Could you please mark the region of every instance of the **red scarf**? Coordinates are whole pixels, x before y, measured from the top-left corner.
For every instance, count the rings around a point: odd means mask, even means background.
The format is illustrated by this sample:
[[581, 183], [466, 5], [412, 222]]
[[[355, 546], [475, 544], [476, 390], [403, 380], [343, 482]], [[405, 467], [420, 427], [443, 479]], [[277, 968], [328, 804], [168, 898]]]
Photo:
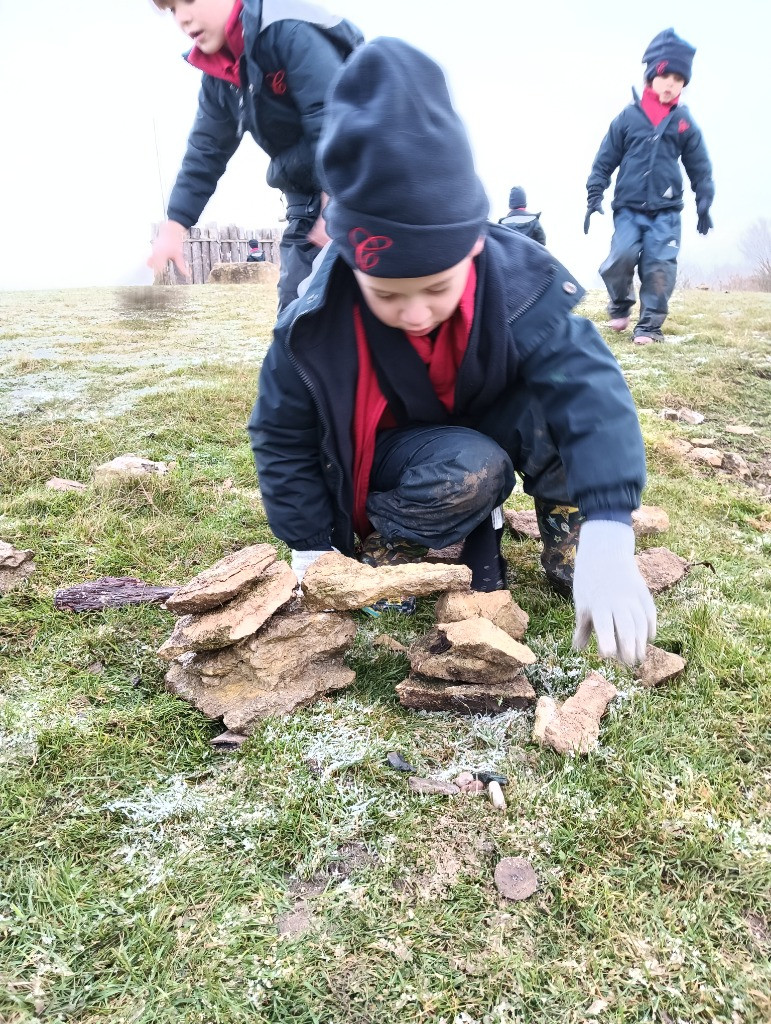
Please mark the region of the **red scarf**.
[[241, 15], [243, 8], [242, 0], [235, 0], [234, 6], [225, 28], [225, 43], [221, 49], [213, 54], [203, 54], [195, 44], [187, 56], [188, 63], [213, 76], [240, 87], [240, 59], [244, 52], [244, 41]]
[[660, 101], [657, 95], [651, 87], [648, 86], [644, 89], [641, 101], [641, 105], [644, 112], [654, 126], [658, 126], [669, 114], [672, 109], [677, 106], [678, 100], [670, 104], [665, 104]]
[[[366, 516], [366, 499], [368, 494], [377, 431], [396, 426], [376, 377], [359, 308], [354, 306], [353, 315], [359, 363], [353, 425], [354, 462], [353, 471], [354, 493], [354, 528], [360, 537], [365, 537], [373, 530]], [[428, 368], [429, 378], [439, 399], [449, 412], [453, 411], [457, 373], [468, 345], [475, 304], [476, 270], [472, 261], [464, 291], [455, 312], [439, 327], [436, 339], [432, 341], [430, 336], [417, 336], [407, 333], [407, 337]]]

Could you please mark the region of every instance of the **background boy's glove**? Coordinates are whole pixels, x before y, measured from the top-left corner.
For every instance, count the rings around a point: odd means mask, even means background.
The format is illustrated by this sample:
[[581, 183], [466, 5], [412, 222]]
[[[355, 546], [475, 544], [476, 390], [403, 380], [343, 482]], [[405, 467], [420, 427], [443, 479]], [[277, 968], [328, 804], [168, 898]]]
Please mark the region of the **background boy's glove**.
[[713, 223], [709, 213], [711, 203], [708, 199], [704, 198], [697, 201], [697, 215], [698, 213], [697, 230], [699, 234], [706, 235], [713, 227]]
[[601, 657], [613, 657], [629, 665], [643, 661], [647, 643], [654, 638], [656, 630], [656, 610], [653, 600], [634, 559], [635, 537], [631, 526], [614, 521], [592, 520], [582, 523], [575, 562], [573, 590], [576, 622], [572, 645], [579, 650], [585, 647], [594, 629], [596, 633], [598, 650]]
[[321, 549], [301, 551], [292, 549], [291, 554], [291, 567], [297, 578], [299, 583], [301, 583], [304, 575], [308, 568], [319, 558], [333, 549]]
[[587, 210], [584, 222], [584, 233], [588, 235], [591, 215], [596, 212], [604, 215], [604, 211], [602, 207], [602, 195], [593, 195], [589, 194], [587, 201]]

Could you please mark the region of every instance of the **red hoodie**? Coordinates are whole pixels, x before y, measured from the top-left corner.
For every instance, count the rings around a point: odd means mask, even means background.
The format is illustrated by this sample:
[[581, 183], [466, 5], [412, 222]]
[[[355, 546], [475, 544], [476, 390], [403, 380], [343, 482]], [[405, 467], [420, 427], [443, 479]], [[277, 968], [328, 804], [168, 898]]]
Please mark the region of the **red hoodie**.
[[241, 22], [241, 15], [243, 8], [242, 0], [236, 0], [225, 28], [225, 43], [221, 49], [213, 54], [203, 54], [195, 44], [186, 57], [189, 63], [204, 72], [237, 86], [241, 84], [239, 71], [240, 59], [244, 52], [243, 28]]
[[[359, 363], [353, 427], [354, 461], [353, 471], [354, 483], [354, 528], [360, 537], [365, 537], [373, 530], [366, 516], [366, 500], [368, 493], [377, 431], [396, 426], [376, 377], [359, 308], [354, 306], [354, 321]], [[472, 261], [464, 291], [457, 308], [450, 318], [440, 325], [435, 341], [428, 336], [406, 335], [410, 342], [428, 367], [429, 378], [439, 399], [449, 412], [453, 411], [457, 373], [467, 348], [474, 314], [477, 276], [475, 267]]]
[[641, 100], [642, 109], [654, 126], [658, 126], [668, 115], [673, 108], [677, 106], [678, 100], [676, 100], [670, 104], [665, 104], [660, 101], [656, 93], [650, 86], [645, 86]]

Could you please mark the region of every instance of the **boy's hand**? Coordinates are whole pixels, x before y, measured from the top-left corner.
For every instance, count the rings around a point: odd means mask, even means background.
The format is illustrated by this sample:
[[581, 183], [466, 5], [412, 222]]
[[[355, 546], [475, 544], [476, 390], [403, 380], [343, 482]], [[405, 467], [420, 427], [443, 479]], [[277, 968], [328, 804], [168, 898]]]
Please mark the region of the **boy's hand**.
[[595, 212], [597, 212], [604, 216], [604, 212], [602, 205], [601, 197], [594, 197], [590, 196], [587, 201], [587, 210], [584, 222], [584, 234], [588, 234], [591, 215]]
[[641, 662], [644, 658], [647, 643], [656, 636], [656, 610], [653, 600], [634, 559], [635, 538], [632, 528], [623, 523], [601, 520], [593, 520], [582, 523], [575, 563], [573, 591], [576, 621], [572, 645], [579, 650], [585, 647], [593, 630], [596, 634], [598, 650], [601, 658], [613, 657], [629, 665]]
[[709, 214], [710, 206], [710, 201], [706, 199], [700, 199], [697, 204], [697, 215], [698, 213], [697, 230], [699, 234], [706, 235], [713, 227], [713, 223]]
[[321, 248], [328, 244], [331, 240], [326, 230], [326, 223], [323, 215], [323, 211], [328, 201], [329, 197], [326, 193], [322, 191], [320, 197], [320, 214], [313, 226], [307, 237], [308, 241]]
[[190, 277], [190, 270], [184, 258], [183, 243], [188, 230], [178, 223], [173, 221], [167, 221], [162, 224], [156, 237], [153, 241], [151, 254], [146, 263], [158, 276], [165, 270], [168, 262], [172, 261], [181, 274]]

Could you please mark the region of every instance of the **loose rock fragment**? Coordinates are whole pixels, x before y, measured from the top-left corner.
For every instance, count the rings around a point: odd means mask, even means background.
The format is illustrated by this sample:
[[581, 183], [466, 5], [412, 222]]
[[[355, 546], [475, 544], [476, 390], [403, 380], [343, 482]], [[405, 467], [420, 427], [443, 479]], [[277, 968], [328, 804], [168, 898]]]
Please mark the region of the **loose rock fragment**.
[[352, 642], [356, 631], [356, 625], [348, 615], [316, 613], [292, 608], [286, 612], [276, 615], [255, 635], [223, 650], [185, 655], [173, 664], [165, 677], [167, 689], [193, 704], [206, 715], [214, 719], [222, 717], [228, 730], [248, 735], [260, 719], [273, 715], [285, 715], [300, 707], [308, 706], [324, 694], [342, 689], [354, 681], [355, 673], [343, 664], [342, 655]]
[[483, 682], [487, 685], [505, 683], [517, 676], [522, 668], [536, 661], [536, 657], [528, 647], [515, 640], [487, 619], [478, 617], [457, 622], [439, 624], [424, 637], [417, 640], [410, 648], [410, 660], [413, 672], [430, 679], [457, 682]]
[[441, 549], [429, 548], [424, 560], [428, 562], [444, 562], [457, 563], [460, 559], [463, 551], [464, 543], [461, 542]]
[[641, 665], [636, 670], [635, 675], [644, 687], [652, 687], [668, 681], [683, 672], [687, 663], [678, 655], [648, 644], [645, 658]]
[[503, 858], [496, 866], [494, 876], [495, 885], [501, 895], [510, 900], [519, 901], [527, 899], [538, 890], [538, 879], [529, 861], [525, 858], [517, 857], [515, 858]]
[[692, 450], [693, 446], [690, 441], [683, 438], [670, 438], [665, 443], [666, 446], [680, 456], [684, 456]]
[[425, 562], [375, 568], [346, 557], [336, 552], [329, 552], [314, 562], [303, 576], [303, 589], [306, 606], [310, 609], [352, 610], [366, 607], [380, 600], [406, 596], [423, 596], [439, 591], [459, 589], [468, 590], [472, 572], [467, 566]]
[[750, 478], [752, 474], [749, 466], [745, 459], [739, 454], [726, 452], [723, 456], [721, 467], [724, 470], [745, 479]]
[[499, 783], [495, 781], [490, 781], [487, 786], [487, 790], [489, 798], [496, 810], [505, 811], [506, 807], [506, 801], [501, 787]]
[[685, 576], [689, 568], [689, 563], [665, 547], [653, 547], [645, 550], [636, 555], [635, 559], [641, 574], [651, 592], [657, 594], [671, 587]]
[[508, 784], [508, 777], [501, 774], [485, 770], [474, 770], [472, 774], [474, 778], [486, 785], [491, 782], [495, 782], [501, 786], [504, 786]]
[[391, 768], [399, 771], [408, 772], [413, 772], [417, 770], [414, 767], [406, 761], [400, 753], [394, 751], [387, 754], [387, 762]]
[[95, 611], [108, 608], [142, 604], [162, 604], [177, 590], [172, 586], [154, 586], [136, 578], [128, 577], [105, 577], [66, 588], [57, 589], [54, 596], [54, 608], [78, 612]]
[[[619, 691], [598, 672], [590, 672], [583, 681], [574, 695], [566, 700], [545, 722], [541, 742], [561, 754], [571, 753], [588, 753], [595, 745], [599, 736], [599, 724], [609, 702]], [[549, 705], [542, 711], [541, 722], [545, 720]], [[533, 738], [538, 741], [539, 737], [534, 730]]]
[[749, 426], [737, 424], [738, 425], [727, 425], [725, 429], [728, 432], [735, 435], [744, 436], [755, 435], [755, 430]]
[[395, 653], [407, 653], [407, 648], [394, 638], [387, 634], [380, 634], [373, 642], [373, 646], [383, 647]]
[[77, 481], [57, 477], [53, 477], [46, 481], [45, 487], [54, 491], [67, 492], [81, 492], [87, 489], [86, 485]]
[[408, 781], [409, 788], [414, 792], [423, 794], [452, 796], [457, 795], [460, 791], [458, 787], [452, 783], [437, 779], [427, 778], [411, 777]]
[[504, 510], [504, 517], [506, 524], [514, 536], [519, 539], [527, 539], [540, 540], [540, 532], [538, 526], [536, 513], [534, 510], [526, 511]]
[[679, 419], [679, 415], [678, 410], [666, 407], [660, 411], [660, 415], [663, 419], [671, 421], [675, 421]]
[[523, 672], [506, 681], [495, 684], [474, 683], [464, 684], [452, 684], [437, 680], [428, 680], [412, 674], [396, 686], [397, 696], [402, 707], [431, 712], [446, 711], [458, 714], [474, 714], [495, 715], [511, 709], [522, 709], [532, 706], [536, 699], [535, 691]]
[[510, 591], [503, 590], [488, 593], [478, 592], [465, 593], [456, 591], [444, 594], [437, 600], [435, 612], [437, 622], [444, 623], [466, 620], [477, 616], [488, 619], [514, 639], [519, 640], [524, 636], [529, 622], [529, 616], [514, 602]]
[[716, 468], [720, 467], [723, 462], [723, 453], [712, 448], [704, 447], [694, 447], [687, 452], [685, 457], [692, 462], [709, 465]]
[[555, 699], [547, 695], [539, 697], [536, 705], [532, 737], [533, 741], [543, 745], [545, 741], [545, 732], [547, 725], [555, 718], [557, 711], [557, 705]]
[[171, 636], [158, 651], [160, 657], [170, 660], [190, 651], [202, 651], [223, 648], [257, 632], [275, 611], [287, 604], [292, 598], [297, 579], [288, 564], [282, 561], [268, 566], [261, 578], [227, 604], [216, 609], [196, 615], [187, 615], [178, 620]]
[[276, 562], [276, 552], [271, 544], [255, 544], [229, 554], [179, 588], [165, 606], [176, 614], [200, 613], [218, 607], [230, 600], [263, 575], [268, 566]]
[[486, 789], [486, 785], [481, 781], [473, 778], [472, 781], [468, 783], [461, 788], [461, 792], [468, 795], [479, 796], [485, 793]]
[[225, 731], [210, 740], [210, 744], [214, 749], [222, 751], [231, 751], [240, 748], [246, 740], [245, 736], [229, 731]]
[[705, 419], [705, 415], [687, 408], [683, 407], [678, 410], [678, 420], [694, 425], [701, 424]]
[[632, 512], [632, 526], [636, 537], [642, 537], [660, 534], [666, 532], [670, 525], [668, 516], [665, 510], [656, 506], [642, 505]]
[[35, 569], [34, 558], [34, 551], [27, 549], [16, 549], [13, 545], [0, 540], [0, 594], [5, 594], [21, 584]]
[[168, 464], [147, 459], [127, 453], [97, 467], [94, 471], [94, 482], [100, 484], [120, 479], [153, 475], [164, 475], [168, 473]]
[[474, 781], [474, 777], [472, 773], [468, 771], [463, 771], [452, 781], [460, 790]]

